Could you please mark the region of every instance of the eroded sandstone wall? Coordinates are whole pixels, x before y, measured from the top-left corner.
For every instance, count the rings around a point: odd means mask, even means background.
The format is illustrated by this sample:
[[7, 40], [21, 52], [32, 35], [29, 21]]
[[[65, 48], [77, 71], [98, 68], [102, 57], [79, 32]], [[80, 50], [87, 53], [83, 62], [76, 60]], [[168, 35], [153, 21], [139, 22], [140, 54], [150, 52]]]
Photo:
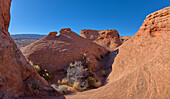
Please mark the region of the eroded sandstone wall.
[[100, 30], [102, 31], [95, 30], [83, 29], [85, 30], [81, 30], [81, 36], [98, 44], [106, 48], [111, 51], [115, 50], [118, 46], [120, 46], [122, 43], [120, 36], [117, 30], [112, 30], [114, 29], [108, 30]]
[[109, 79], [109, 83], [106, 85], [96, 90], [93, 90], [85, 92], [75, 95], [71, 96], [67, 96], [68, 99], [77, 99], [81, 98], [88, 99], [124, 99], [122, 98], [129, 99], [168, 99], [170, 96], [170, 87], [169, 83], [170, 83], [169, 77], [170, 71], [170, 29], [170, 23], [170, 7], [168, 7], [151, 14], [148, 16], [139, 30], [136, 34], [118, 48], [119, 52], [115, 59], [115, 61], [112, 66], [112, 71], [108, 79]]
[[[18, 96], [35, 95], [34, 91], [35, 90], [31, 89], [31, 82], [36, 80], [37, 82], [41, 83], [42, 87], [47, 86], [48, 86], [48, 84], [43, 78], [39, 76], [35, 69], [31, 66], [23, 55], [22, 53], [17, 47], [14, 41], [10, 36], [8, 30], [10, 19], [10, 10], [11, 0], [0, 0], [0, 98], [12, 98], [9, 96]], [[46, 95], [48, 95], [47, 93]]]

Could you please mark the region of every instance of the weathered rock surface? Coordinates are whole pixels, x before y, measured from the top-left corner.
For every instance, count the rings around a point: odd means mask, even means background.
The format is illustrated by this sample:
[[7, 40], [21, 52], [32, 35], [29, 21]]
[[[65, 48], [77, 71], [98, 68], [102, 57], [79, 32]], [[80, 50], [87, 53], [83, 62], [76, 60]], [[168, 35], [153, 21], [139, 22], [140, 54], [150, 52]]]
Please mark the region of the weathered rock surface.
[[122, 42], [122, 44], [128, 40], [129, 40], [131, 36], [121, 36], [120, 38]]
[[68, 67], [70, 63], [80, 60], [82, 58], [83, 54], [86, 54], [86, 56], [89, 60], [89, 63], [88, 70], [91, 71], [95, 72], [97, 74], [98, 70], [100, 69], [100, 65], [99, 62], [103, 56], [107, 54], [109, 51], [103, 47], [98, 45], [97, 44], [82, 37], [75, 33], [76, 32], [70, 31], [72, 30], [68, 28], [66, 29], [62, 29], [59, 36], [56, 36], [57, 32], [52, 32], [48, 35], [45, 37], [36, 42], [24, 47], [22, 51], [25, 56], [35, 64], [40, 66], [43, 70], [46, 70], [54, 74], [54, 80], [53, 78], [52, 82], [57, 82], [57, 80], [62, 79], [66, 74], [67, 67]]
[[[38, 95], [40, 94], [35, 94], [31, 84], [33, 80], [37, 82], [41, 83], [41, 89], [44, 87], [48, 87], [48, 83], [41, 77], [38, 74], [35, 69], [31, 66], [23, 55], [22, 53], [17, 47], [14, 41], [10, 36], [8, 30], [8, 28], [10, 20], [10, 10], [11, 0], [0, 0], [0, 98], [7, 99], [13, 98], [11, 97], [14, 96], [23, 96]], [[46, 92], [42, 92], [41, 95], [50, 95]], [[37, 92], [41, 92], [38, 90], [37, 88]]]
[[80, 97], [84, 99], [123, 99], [123, 98], [128, 99], [169, 99], [170, 97], [170, 61], [170, 7], [168, 7], [163, 9], [149, 15], [144, 22], [137, 33], [127, 41], [121, 45], [118, 49], [120, 53], [116, 56], [115, 61], [112, 66], [112, 71], [110, 75], [109, 76], [109, 83], [106, 85], [98, 89], [85, 92], [76, 95], [70, 96], [65, 96], [69, 99], [79, 99]]
[[114, 29], [108, 30], [101, 30], [103, 31], [93, 30], [85, 29], [81, 31], [81, 36], [90, 40], [91, 40], [96, 43], [106, 48], [111, 51], [112, 51], [116, 48], [122, 44], [120, 37], [117, 31], [118, 30], [112, 30]]

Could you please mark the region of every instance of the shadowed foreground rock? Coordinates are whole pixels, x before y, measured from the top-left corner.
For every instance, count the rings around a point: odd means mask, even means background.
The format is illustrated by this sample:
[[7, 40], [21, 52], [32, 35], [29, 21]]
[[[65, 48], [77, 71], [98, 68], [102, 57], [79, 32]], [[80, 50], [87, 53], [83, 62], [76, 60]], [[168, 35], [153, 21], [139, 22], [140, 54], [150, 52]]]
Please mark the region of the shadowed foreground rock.
[[170, 61], [170, 7], [168, 7], [163, 9], [149, 15], [146, 19], [141, 27], [137, 33], [127, 41], [121, 45], [118, 49], [119, 49], [119, 54], [116, 56], [115, 61], [112, 66], [112, 71], [109, 77], [109, 83], [106, 85], [98, 89], [85, 92], [81, 93], [71, 96], [66, 96], [66, 98], [71, 99], [124, 99], [122, 98], [129, 99], [169, 99], [170, 97]]
[[106, 48], [111, 51], [112, 51], [116, 48], [122, 44], [120, 37], [117, 31], [118, 30], [112, 30], [114, 29], [108, 30], [101, 30], [103, 31], [93, 30], [85, 29], [81, 31], [81, 36], [90, 40]]
[[[14, 41], [10, 36], [8, 30], [8, 28], [10, 20], [10, 10], [11, 0], [0, 0], [0, 98], [7, 99], [9, 99], [20, 96], [36, 96], [40, 95], [45, 96], [57, 95], [57, 93], [55, 91], [51, 93], [48, 93], [48, 89], [52, 90], [54, 90], [49, 87], [47, 82], [41, 77], [39, 75], [36, 71], [28, 62], [21, 52], [17, 47]], [[34, 81], [38, 84], [40, 84], [39, 88], [33, 89], [38, 86], [33, 86]]]
[[40, 66], [43, 70], [47, 70], [48, 71], [54, 75], [54, 79], [51, 81], [54, 83], [66, 76], [66, 70], [70, 63], [80, 60], [85, 53], [87, 58], [89, 62], [88, 66], [88, 70], [94, 72], [97, 76], [95, 77], [100, 81], [101, 81], [101, 77], [97, 77], [98, 76], [102, 74], [99, 72], [101, 65], [100, 66], [100, 61], [109, 51], [103, 47], [96, 44], [91, 41], [84, 38], [75, 33], [76, 32], [70, 31], [72, 30], [68, 28], [66, 29], [62, 29], [59, 36], [56, 36], [57, 32], [51, 32], [50, 34], [45, 37], [25, 47], [24, 47], [22, 51], [25, 56], [35, 64]]

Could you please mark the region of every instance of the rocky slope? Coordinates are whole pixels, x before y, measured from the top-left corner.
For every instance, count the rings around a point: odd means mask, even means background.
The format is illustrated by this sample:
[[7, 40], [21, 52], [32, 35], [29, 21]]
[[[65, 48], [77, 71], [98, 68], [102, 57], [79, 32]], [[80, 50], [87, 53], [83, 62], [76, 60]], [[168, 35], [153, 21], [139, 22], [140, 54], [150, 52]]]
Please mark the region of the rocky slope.
[[[100, 66], [100, 61], [103, 57], [105, 55], [109, 52], [108, 50], [80, 36], [71, 30], [72, 29], [66, 28], [68, 29], [62, 29], [59, 36], [56, 36], [57, 32], [52, 32], [48, 35], [40, 40], [25, 47], [24, 47], [22, 51], [25, 56], [35, 64], [40, 66], [43, 70], [47, 70], [48, 71], [54, 75], [52, 82], [57, 82], [57, 80], [61, 79], [66, 76], [66, 72], [68, 66], [69, 68], [69, 64], [76, 61], [79, 61], [84, 54], [85, 54], [89, 61], [88, 68], [89, 71], [92, 71], [97, 74], [95, 75], [100, 75], [100, 72], [99, 72], [101, 65]], [[98, 77], [96, 78], [100, 81], [102, 80]]]
[[[23, 96], [42, 95], [50, 95], [47, 91], [48, 87], [50, 89], [47, 82], [41, 77], [38, 74], [34, 69], [28, 62], [21, 52], [17, 47], [14, 41], [10, 36], [8, 30], [10, 19], [10, 10], [11, 0], [0, 0], [0, 98], [7, 99], [13, 98], [19, 96]], [[33, 88], [33, 85], [34, 81], [42, 85], [40, 86], [38, 87], [40, 88]], [[46, 91], [42, 89], [46, 87]], [[52, 93], [50, 94], [56, 94], [54, 93], [56, 92]], [[39, 93], [40, 91], [40, 95]]]
[[103, 31], [93, 30], [85, 29], [81, 31], [81, 36], [90, 40], [91, 40], [96, 43], [106, 48], [111, 51], [112, 51], [116, 48], [122, 44], [122, 42], [118, 33], [117, 30], [112, 30], [114, 29], [110, 30], [101, 30]]
[[137, 33], [127, 41], [120, 46], [117, 50], [119, 50], [114, 62], [112, 66], [112, 71], [108, 78], [109, 80], [108, 84], [98, 89], [85, 92], [70, 96], [66, 96], [66, 98], [71, 99], [79, 99], [80, 97], [84, 99], [104, 99], [102, 98], [109, 99], [124, 99], [122, 98], [131, 99], [169, 99], [170, 97], [170, 74], [170, 38], [170, 7], [168, 7], [161, 10], [155, 12], [149, 15], [144, 22]]

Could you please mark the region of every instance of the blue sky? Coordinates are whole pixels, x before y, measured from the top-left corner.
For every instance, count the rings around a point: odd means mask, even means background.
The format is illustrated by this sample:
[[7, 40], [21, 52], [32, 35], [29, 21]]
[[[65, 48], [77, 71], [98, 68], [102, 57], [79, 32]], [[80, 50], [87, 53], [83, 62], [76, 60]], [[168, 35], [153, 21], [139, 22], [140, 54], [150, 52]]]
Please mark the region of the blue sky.
[[12, 0], [11, 15], [11, 20], [9, 30], [11, 34], [18, 34], [22, 33], [29, 34], [27, 33], [34, 34], [43, 34], [47, 35], [49, 32], [54, 31], [58, 31], [63, 28], [70, 28], [74, 31], [79, 34], [82, 29], [92, 29], [99, 30], [110, 29], [114, 29], [118, 30], [118, 31], [121, 36], [130, 36], [134, 35], [142, 24], [146, 16], [151, 13], [158, 10], [168, 6], [170, 6], [170, 0]]

